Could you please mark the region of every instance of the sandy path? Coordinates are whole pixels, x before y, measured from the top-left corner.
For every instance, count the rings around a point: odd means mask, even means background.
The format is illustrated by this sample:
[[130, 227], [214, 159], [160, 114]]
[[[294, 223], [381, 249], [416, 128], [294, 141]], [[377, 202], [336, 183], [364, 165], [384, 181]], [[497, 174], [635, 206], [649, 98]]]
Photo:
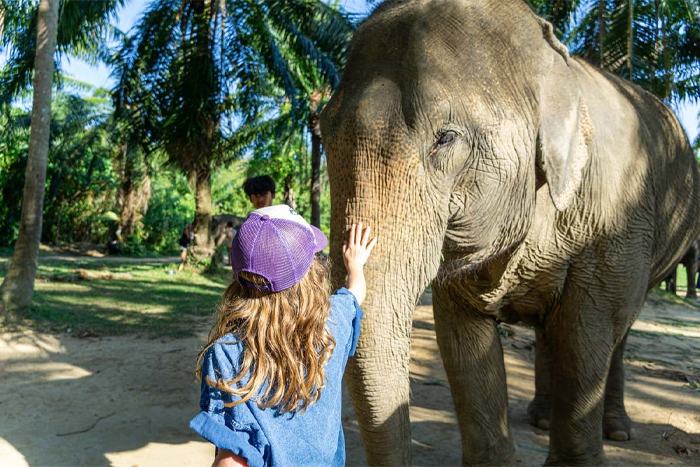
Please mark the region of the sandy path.
[[[187, 428], [188, 420], [197, 412], [198, 390], [192, 374], [195, 356], [206, 335], [204, 324], [194, 339], [150, 339], [135, 337], [76, 338], [68, 335], [51, 335], [28, 331], [0, 336], [0, 466], [181, 466], [210, 465], [213, 449]], [[638, 439], [625, 443], [606, 442], [606, 452], [612, 464], [621, 465], [700, 465], [700, 392], [693, 390], [689, 381], [700, 381], [700, 311], [687, 305], [654, 305], [650, 302], [635, 325], [628, 346], [628, 376], [627, 403], [629, 414], [636, 423]], [[421, 306], [416, 309], [411, 363], [413, 456], [415, 465], [458, 465], [461, 460], [460, 440], [451, 399], [435, 342], [431, 306]], [[533, 394], [533, 332], [523, 326], [511, 326], [512, 337], [503, 338], [509, 382], [510, 416], [519, 465], [540, 465], [546, 457], [548, 433], [525, 424], [525, 408]], [[348, 465], [363, 465], [364, 458], [356, 420], [346, 393], [343, 417], [347, 440]]]

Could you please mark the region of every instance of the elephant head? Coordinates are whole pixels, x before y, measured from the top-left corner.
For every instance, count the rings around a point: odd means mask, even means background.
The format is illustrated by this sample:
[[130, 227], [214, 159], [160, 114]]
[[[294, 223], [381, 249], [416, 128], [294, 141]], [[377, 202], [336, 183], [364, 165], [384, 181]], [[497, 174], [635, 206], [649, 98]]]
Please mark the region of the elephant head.
[[[458, 278], [486, 292], [527, 234], [535, 213], [537, 188], [548, 183], [548, 202], [563, 211], [573, 202], [587, 158], [587, 113], [576, 81], [569, 68], [567, 50], [553, 37], [551, 26], [537, 18], [524, 3], [493, 0], [397, 1], [384, 2], [358, 30], [352, 41], [343, 81], [323, 112], [321, 126], [328, 159], [332, 207], [331, 258], [341, 265], [341, 245], [350, 223], [361, 221], [371, 226], [379, 241], [367, 268], [368, 291], [362, 332], [356, 356], [348, 365], [347, 380], [359, 420], [369, 464], [410, 465], [409, 388], [408, 371], [413, 308], [422, 291], [433, 279]], [[336, 268], [335, 280], [341, 282], [343, 273]]]

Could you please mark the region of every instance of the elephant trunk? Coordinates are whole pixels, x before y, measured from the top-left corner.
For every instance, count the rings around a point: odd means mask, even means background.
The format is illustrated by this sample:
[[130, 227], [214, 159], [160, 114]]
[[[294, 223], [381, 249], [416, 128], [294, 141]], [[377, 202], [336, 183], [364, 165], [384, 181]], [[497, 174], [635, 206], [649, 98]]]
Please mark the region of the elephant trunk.
[[360, 222], [371, 227], [378, 240], [377, 244], [365, 269], [367, 284], [367, 297], [362, 306], [364, 313], [360, 338], [355, 356], [349, 360], [345, 376], [358, 419], [367, 458], [368, 465], [411, 465], [411, 437], [409, 415], [409, 379], [410, 341], [414, 308], [418, 298], [439, 266], [439, 253], [442, 236], [423, 227], [416, 217], [426, 214], [420, 208], [402, 203], [387, 205], [385, 210], [377, 211], [383, 203], [363, 203], [366, 196], [333, 200], [333, 224], [331, 240], [331, 253], [336, 284], [340, 285], [344, 279], [341, 248], [350, 224]]
[[[367, 458], [368, 465], [377, 466], [411, 465], [411, 436], [409, 414], [409, 383], [410, 339], [413, 303], [394, 303], [390, 306], [381, 298], [363, 306], [366, 320], [355, 357], [349, 360], [346, 372], [346, 379], [358, 419]], [[381, 316], [393, 308], [392, 319], [388, 320]], [[371, 290], [372, 295], [382, 292]]]

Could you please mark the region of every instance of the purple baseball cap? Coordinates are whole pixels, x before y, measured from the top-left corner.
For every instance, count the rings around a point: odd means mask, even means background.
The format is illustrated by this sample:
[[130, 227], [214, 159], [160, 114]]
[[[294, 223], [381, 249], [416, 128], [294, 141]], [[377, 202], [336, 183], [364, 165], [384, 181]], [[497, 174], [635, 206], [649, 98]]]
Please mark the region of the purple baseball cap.
[[[234, 237], [230, 251], [230, 263], [237, 280], [241, 285], [254, 290], [277, 292], [287, 289], [298, 283], [309, 270], [316, 253], [321, 251], [328, 245], [328, 238], [318, 229], [308, 224], [304, 218], [287, 205], [277, 205], [259, 209], [251, 212]], [[240, 272], [249, 272], [263, 277], [270, 284], [254, 284], [240, 277]]]

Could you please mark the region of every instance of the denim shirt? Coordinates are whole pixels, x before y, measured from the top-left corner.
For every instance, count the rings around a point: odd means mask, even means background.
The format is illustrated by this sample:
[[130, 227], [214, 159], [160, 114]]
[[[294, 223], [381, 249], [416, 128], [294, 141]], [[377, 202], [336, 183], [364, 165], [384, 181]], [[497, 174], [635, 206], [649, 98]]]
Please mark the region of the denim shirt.
[[341, 421], [342, 378], [348, 357], [353, 355], [359, 337], [362, 312], [353, 294], [343, 287], [330, 297], [331, 307], [327, 324], [335, 340], [335, 347], [325, 367], [327, 386], [323, 388], [320, 398], [303, 413], [279, 413], [275, 408], [261, 409], [253, 398], [246, 403], [224, 408], [224, 404], [241, 398], [209, 386], [206, 381], [207, 375], [213, 382], [219, 379], [232, 380], [243, 353], [243, 345], [230, 334], [222, 337], [203, 356], [200, 407], [202, 411], [191, 420], [190, 427], [218, 448], [228, 450], [246, 459], [249, 467], [278, 466], [343, 466], [345, 462], [345, 444]]

